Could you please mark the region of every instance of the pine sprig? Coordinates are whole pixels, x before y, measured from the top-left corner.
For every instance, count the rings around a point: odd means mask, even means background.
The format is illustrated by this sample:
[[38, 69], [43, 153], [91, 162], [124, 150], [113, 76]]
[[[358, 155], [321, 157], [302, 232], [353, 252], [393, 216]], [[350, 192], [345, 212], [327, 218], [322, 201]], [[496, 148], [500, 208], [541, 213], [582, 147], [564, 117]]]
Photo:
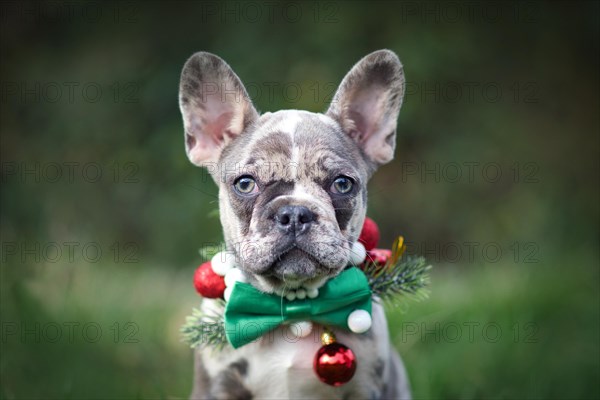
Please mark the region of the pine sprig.
[[370, 262], [366, 264], [363, 270], [368, 279], [373, 294], [385, 301], [391, 300], [398, 295], [408, 295], [414, 298], [419, 299], [426, 298], [428, 294], [426, 288], [429, 284], [429, 276], [428, 272], [432, 267], [426, 263], [424, 257], [404, 256], [393, 261], [394, 257], [391, 258], [389, 263], [383, 266]]
[[427, 297], [428, 293], [425, 288], [429, 285], [429, 277], [428, 272], [432, 266], [427, 264], [423, 257], [405, 256], [406, 247], [403, 236], [398, 236], [392, 246], [392, 251], [391, 256], [384, 266], [379, 265], [370, 260], [367, 261], [362, 270], [368, 278], [370, 287], [373, 294], [383, 300], [387, 301], [398, 295], [408, 295], [416, 299], [422, 299]]
[[[211, 347], [217, 350], [221, 350], [227, 342], [225, 332], [224, 315], [215, 313], [205, 313], [194, 307], [191, 316], [186, 317], [186, 321], [180, 330], [183, 337], [183, 341], [187, 342], [192, 348], [199, 347]], [[219, 308], [225, 304], [223, 300], [219, 300]]]

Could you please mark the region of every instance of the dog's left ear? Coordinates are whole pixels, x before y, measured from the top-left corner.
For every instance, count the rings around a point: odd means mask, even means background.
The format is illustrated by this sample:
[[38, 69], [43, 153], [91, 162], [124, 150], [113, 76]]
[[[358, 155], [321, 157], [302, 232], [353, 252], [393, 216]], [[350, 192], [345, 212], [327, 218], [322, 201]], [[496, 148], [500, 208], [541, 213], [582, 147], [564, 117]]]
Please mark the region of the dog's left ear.
[[391, 161], [394, 155], [397, 119], [404, 95], [405, 81], [402, 65], [395, 53], [389, 50], [378, 50], [364, 57], [346, 75], [339, 87], [326, 114], [339, 122], [345, 133], [353, 139], [363, 151], [369, 160], [377, 166]]

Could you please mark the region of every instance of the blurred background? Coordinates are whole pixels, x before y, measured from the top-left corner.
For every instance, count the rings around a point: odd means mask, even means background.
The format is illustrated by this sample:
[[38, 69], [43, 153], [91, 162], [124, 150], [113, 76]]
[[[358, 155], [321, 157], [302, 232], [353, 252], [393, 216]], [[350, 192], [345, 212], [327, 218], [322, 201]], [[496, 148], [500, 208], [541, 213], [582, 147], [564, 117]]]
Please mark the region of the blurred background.
[[424, 255], [434, 267], [429, 299], [388, 308], [392, 339], [406, 361], [415, 398], [599, 398], [599, 82], [599, 7], [597, 2], [420, 2], [416, 1], [220, 2], [8, 2], [1, 3], [1, 286], [0, 399], [76, 399], [187, 398], [192, 383], [192, 352], [180, 339], [179, 328], [199, 300], [192, 285], [193, 269], [203, 261], [198, 251], [204, 244], [221, 242], [215, 186], [205, 172], [189, 163], [184, 153], [182, 124], [177, 102], [179, 74], [186, 59], [197, 50], [211, 51], [225, 59], [245, 82], [257, 108], [263, 112], [289, 108], [323, 111], [344, 74], [361, 57], [378, 48], [392, 48], [403, 62], [408, 83], [404, 105], [399, 117], [396, 160], [380, 169], [370, 183], [369, 215], [379, 223], [383, 234], [379, 247], [389, 247], [397, 234], [405, 235], [410, 253]]

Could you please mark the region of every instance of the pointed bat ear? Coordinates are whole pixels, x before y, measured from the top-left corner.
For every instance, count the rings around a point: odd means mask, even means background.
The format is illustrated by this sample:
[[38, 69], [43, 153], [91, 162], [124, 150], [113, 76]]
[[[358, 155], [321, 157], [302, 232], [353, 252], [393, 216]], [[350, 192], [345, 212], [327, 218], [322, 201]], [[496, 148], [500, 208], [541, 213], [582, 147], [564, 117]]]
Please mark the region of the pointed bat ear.
[[241, 81], [225, 61], [215, 55], [204, 52], [200, 52], [193, 55], [185, 64], [181, 75], [179, 95], [179, 101], [184, 123], [186, 152], [191, 162], [199, 166], [205, 166], [218, 161], [222, 150], [233, 139], [239, 135], [253, 122], [258, 118], [258, 114], [253, 106]]
[[405, 89], [405, 82], [402, 64], [394, 52], [387, 50], [378, 50], [364, 57], [350, 70], [341, 83], [326, 114], [339, 122], [344, 131], [357, 143], [369, 160], [377, 166], [387, 163], [393, 159], [395, 146], [397, 120], [402, 102]]

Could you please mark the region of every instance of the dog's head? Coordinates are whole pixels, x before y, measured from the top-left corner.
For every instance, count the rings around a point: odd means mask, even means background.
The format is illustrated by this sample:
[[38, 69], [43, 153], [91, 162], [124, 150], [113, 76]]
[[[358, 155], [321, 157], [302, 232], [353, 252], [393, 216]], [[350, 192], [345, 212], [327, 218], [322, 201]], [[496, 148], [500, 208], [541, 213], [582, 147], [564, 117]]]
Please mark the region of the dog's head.
[[252, 283], [263, 291], [272, 292], [287, 287], [318, 287], [329, 278], [338, 274], [347, 264], [352, 245], [358, 238], [366, 212], [368, 180], [377, 167], [392, 160], [394, 151], [397, 119], [404, 92], [404, 77], [401, 63], [393, 51], [379, 50], [366, 56], [353, 67], [343, 80], [325, 114], [294, 110], [286, 110], [260, 115], [253, 106], [240, 79], [222, 59], [210, 53], [196, 53], [185, 64], [181, 77], [179, 100], [184, 122], [186, 153], [193, 164], [207, 167], [219, 186], [220, 216], [228, 249], [235, 252], [240, 266]]

